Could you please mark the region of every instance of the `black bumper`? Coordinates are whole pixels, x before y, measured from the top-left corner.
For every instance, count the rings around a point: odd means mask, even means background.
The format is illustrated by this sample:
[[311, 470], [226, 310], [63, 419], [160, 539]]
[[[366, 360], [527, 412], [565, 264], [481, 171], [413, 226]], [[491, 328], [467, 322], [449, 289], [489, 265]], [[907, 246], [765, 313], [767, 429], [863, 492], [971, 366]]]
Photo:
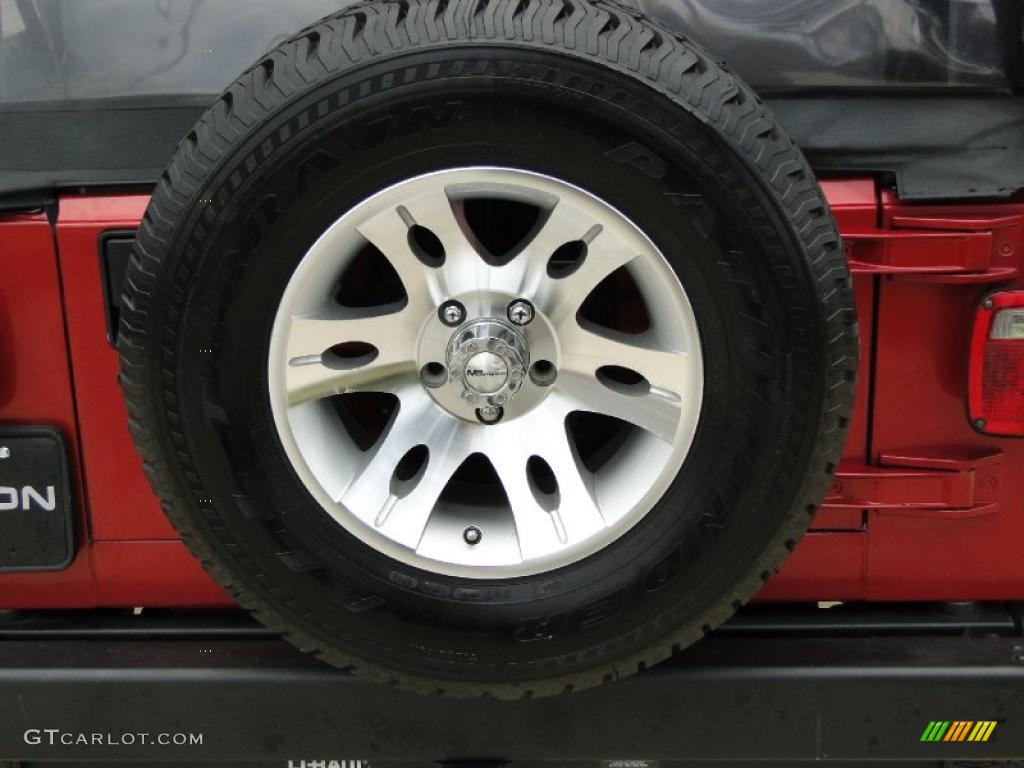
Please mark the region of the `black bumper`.
[[[137, 618], [99, 614], [0, 624], [0, 758], [38, 767], [69, 758], [104, 765], [117, 761], [161, 760], [184, 766], [231, 759], [249, 765], [307, 766], [361, 759], [376, 767], [394, 762], [424, 765], [453, 760], [468, 766], [530, 763], [600, 765], [601, 761], [624, 760], [623, 766], [661, 765], [679, 761], [784, 761], [787, 766], [820, 761], [912, 760], [935, 766], [963, 761], [1024, 758], [1024, 643], [1012, 608], [989, 606], [967, 618], [903, 610], [842, 618], [772, 612], [745, 616], [670, 662], [632, 678], [573, 695], [531, 701], [457, 700], [418, 696], [361, 681], [304, 656], [254, 626], [232, 616]], [[929, 721], [997, 721], [988, 742], [921, 742]], [[202, 734], [202, 744], [156, 744], [162, 734]]]

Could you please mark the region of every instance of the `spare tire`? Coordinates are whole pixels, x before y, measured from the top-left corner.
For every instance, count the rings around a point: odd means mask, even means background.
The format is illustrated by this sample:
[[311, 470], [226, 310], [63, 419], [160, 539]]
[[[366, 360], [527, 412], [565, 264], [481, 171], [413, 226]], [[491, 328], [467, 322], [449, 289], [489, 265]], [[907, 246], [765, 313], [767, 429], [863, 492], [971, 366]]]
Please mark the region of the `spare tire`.
[[277, 47], [232, 84], [182, 141], [144, 216], [126, 281], [119, 338], [123, 389], [145, 469], [172, 522], [211, 575], [262, 622], [329, 663], [416, 690], [515, 697], [555, 693], [628, 675], [699, 639], [753, 596], [793, 549], [822, 499], [841, 449], [852, 403], [858, 347], [850, 280], [834, 222], [810, 168], [755, 94], [696, 44], [633, 12], [604, 0], [378, 0], [337, 12]]

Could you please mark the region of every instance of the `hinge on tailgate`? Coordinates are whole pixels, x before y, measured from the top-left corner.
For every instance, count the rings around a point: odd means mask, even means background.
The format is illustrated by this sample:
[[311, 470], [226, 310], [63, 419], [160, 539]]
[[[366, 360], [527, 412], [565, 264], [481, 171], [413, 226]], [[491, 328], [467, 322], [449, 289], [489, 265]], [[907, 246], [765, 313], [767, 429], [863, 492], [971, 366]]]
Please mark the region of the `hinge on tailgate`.
[[1002, 452], [982, 449], [962, 448], [881, 453], [878, 466], [843, 462], [839, 467], [825, 505], [836, 509], [869, 510], [883, 515], [924, 517], [938, 519], [959, 519], [980, 517], [995, 514], [999, 511]]
[[844, 231], [843, 238], [851, 273], [891, 275], [904, 280], [950, 283], [986, 283], [1016, 278], [1020, 270], [1020, 249], [1024, 230], [1024, 216], [1018, 214], [997, 214], [979, 208], [951, 209], [944, 214], [933, 210], [923, 213], [901, 206], [890, 197], [883, 195], [883, 218], [889, 223], [886, 228]]

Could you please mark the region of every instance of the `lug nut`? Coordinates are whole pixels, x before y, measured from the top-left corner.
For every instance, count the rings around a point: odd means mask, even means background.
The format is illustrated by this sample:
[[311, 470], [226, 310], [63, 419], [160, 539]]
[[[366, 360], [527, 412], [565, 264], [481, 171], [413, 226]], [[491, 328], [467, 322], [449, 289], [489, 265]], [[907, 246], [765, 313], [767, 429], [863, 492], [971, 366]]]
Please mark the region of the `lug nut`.
[[470, 526], [465, 529], [463, 536], [465, 542], [470, 545], [476, 545], [482, 540], [482, 533], [478, 527]]
[[476, 411], [477, 416], [480, 421], [485, 424], [494, 424], [500, 421], [503, 416], [503, 408], [491, 405], [487, 405], [480, 408]]
[[525, 300], [519, 299], [510, 303], [507, 309], [507, 315], [510, 321], [516, 325], [520, 326], [524, 326], [530, 323], [534, 319], [535, 311], [531, 303]]
[[11, 452], [10, 448], [6, 446], [0, 446], [0, 459], [5, 459], [10, 458]]
[[455, 300], [450, 300], [443, 303], [439, 309], [439, 317], [442, 323], [451, 327], [459, 325], [466, 318], [466, 311], [464, 306], [459, 302]]

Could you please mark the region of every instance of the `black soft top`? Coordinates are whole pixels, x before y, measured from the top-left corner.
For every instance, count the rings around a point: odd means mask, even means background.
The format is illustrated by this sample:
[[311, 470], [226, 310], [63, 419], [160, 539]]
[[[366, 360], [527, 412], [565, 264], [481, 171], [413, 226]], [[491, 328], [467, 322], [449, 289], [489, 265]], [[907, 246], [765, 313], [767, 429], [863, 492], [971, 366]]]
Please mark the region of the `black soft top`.
[[[1021, 36], [1022, 0], [625, 0], [710, 48], [763, 95], [820, 174], [883, 173], [892, 177], [904, 199], [1008, 196], [1024, 188], [1024, 47]], [[0, 0], [0, 209], [38, 207], [62, 189], [151, 186], [189, 126], [238, 74], [281, 40], [351, 0]]]

